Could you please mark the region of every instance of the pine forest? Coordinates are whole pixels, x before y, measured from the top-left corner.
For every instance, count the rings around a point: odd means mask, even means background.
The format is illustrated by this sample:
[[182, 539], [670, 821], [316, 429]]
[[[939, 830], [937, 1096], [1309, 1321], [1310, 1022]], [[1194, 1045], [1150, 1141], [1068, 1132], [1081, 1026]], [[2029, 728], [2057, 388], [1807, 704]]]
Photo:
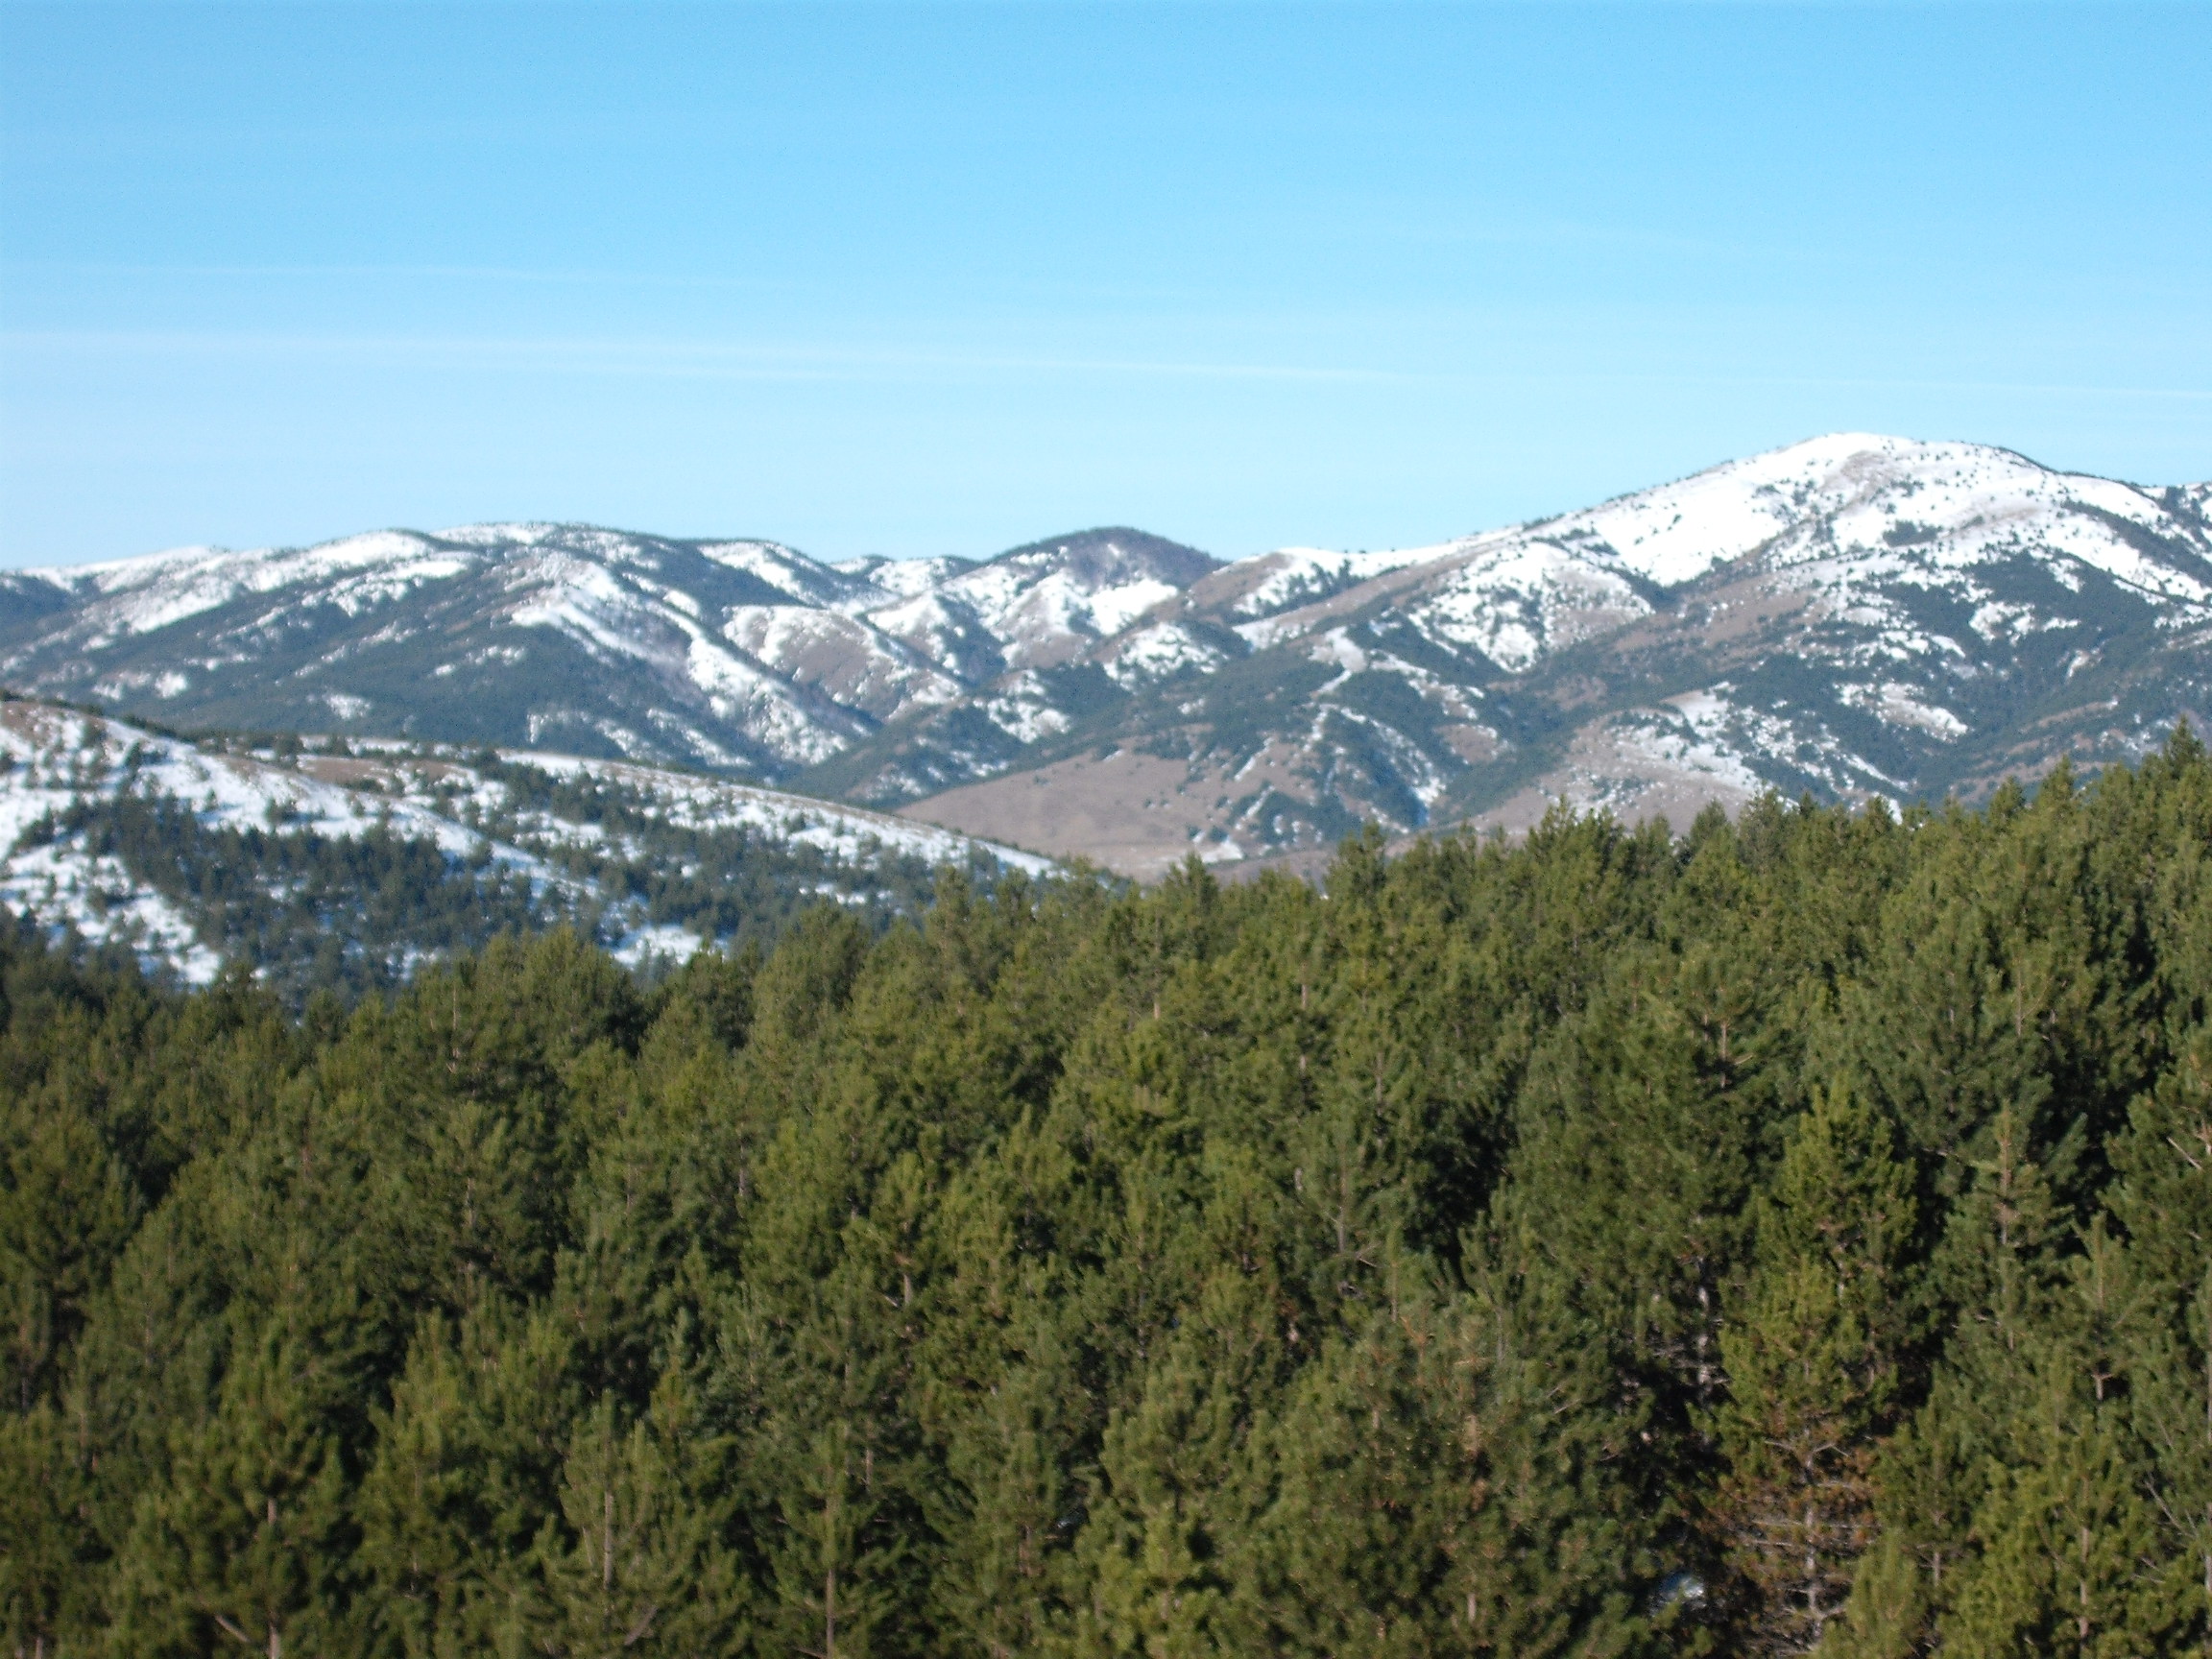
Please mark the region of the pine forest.
[[762, 941], [639, 978], [575, 932], [517, 926], [392, 983], [298, 998], [239, 969], [189, 992], [21, 926], [0, 939], [0, 1610], [13, 1654], [373, 1659], [767, 1655], [835, 1659], [1510, 1655], [2134, 1656], [2212, 1652], [2212, 757], [2184, 730], [2138, 764], [1905, 815], [1768, 798], [1675, 831], [1557, 811], [1522, 841], [1350, 839], [1322, 879], [1219, 883], [1194, 861], [1157, 886], [946, 874], [913, 919], [822, 902]]

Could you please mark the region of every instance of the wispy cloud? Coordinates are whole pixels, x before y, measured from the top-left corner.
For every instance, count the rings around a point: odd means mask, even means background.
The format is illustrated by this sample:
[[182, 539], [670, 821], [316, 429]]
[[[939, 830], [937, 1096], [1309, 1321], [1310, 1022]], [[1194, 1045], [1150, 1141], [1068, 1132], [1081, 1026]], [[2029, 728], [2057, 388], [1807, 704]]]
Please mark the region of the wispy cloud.
[[849, 379], [939, 373], [1057, 373], [1323, 382], [1391, 382], [1417, 377], [1383, 370], [1307, 365], [971, 352], [808, 345], [778, 345], [650, 339], [532, 338], [185, 331], [0, 331], [0, 349], [114, 355], [328, 359], [422, 368], [543, 371], [649, 378], [783, 381]]
[[0, 330], [0, 351], [67, 356], [232, 358], [242, 362], [289, 359], [447, 372], [498, 372], [642, 379], [782, 383], [910, 380], [934, 376], [1059, 375], [1479, 389], [1494, 392], [1545, 389], [1782, 388], [1814, 391], [2193, 401], [2212, 400], [2212, 388], [1902, 376], [1833, 376], [1592, 369], [1506, 371], [1443, 367], [1416, 371], [1382, 367], [1117, 355], [1006, 352], [811, 343], [565, 336], [506, 338], [452, 335], [160, 330]]
[[773, 278], [659, 273], [599, 269], [555, 269], [514, 266], [429, 263], [151, 263], [24, 260], [0, 260], [0, 273], [145, 277], [208, 278], [446, 280], [560, 285], [589, 285], [695, 289], [766, 289], [797, 286], [791, 281]]

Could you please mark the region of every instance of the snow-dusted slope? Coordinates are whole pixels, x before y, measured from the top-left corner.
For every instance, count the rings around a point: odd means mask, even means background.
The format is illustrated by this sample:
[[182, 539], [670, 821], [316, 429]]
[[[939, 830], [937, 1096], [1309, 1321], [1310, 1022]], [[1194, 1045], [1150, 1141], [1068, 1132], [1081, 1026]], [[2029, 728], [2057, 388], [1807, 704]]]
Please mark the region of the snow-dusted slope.
[[[1213, 561], [1187, 547], [1135, 530], [1107, 528], [1016, 548], [981, 565], [950, 570], [926, 587], [908, 583], [897, 599], [866, 613], [870, 621], [974, 682], [1004, 672], [1049, 667], [1071, 660], [1178, 594], [1214, 568]], [[878, 566], [872, 578], [883, 586], [892, 574]]]
[[126, 637], [149, 635], [248, 598], [298, 588], [313, 588], [324, 601], [351, 615], [386, 603], [422, 583], [451, 578], [471, 567], [467, 552], [408, 532], [381, 532], [351, 537], [311, 548], [240, 552], [196, 547], [107, 564], [26, 570], [17, 578], [22, 584], [43, 583], [81, 601], [72, 635], [81, 647], [96, 652]]
[[[1148, 815], [1182, 826], [1174, 840], [1217, 861], [1324, 844], [1364, 816], [1403, 830], [1464, 820], [1524, 824], [1556, 795], [1634, 814], [1743, 801], [1765, 786], [1850, 797], [1982, 791], [2011, 769], [2037, 772], [2069, 748], [2087, 760], [2133, 753], [2212, 700], [2212, 543], [2204, 485], [2153, 489], [2047, 469], [2011, 451], [1845, 433], [1790, 446], [1553, 518], [1409, 550], [1348, 553], [1288, 548], [1216, 569], [1089, 655], [1128, 702], [1084, 719], [1034, 701], [1021, 711], [1033, 737], [1012, 757], [977, 742], [954, 708], [937, 719], [947, 738], [883, 758], [874, 739], [835, 763], [879, 794], [977, 779], [927, 807], [974, 828], [1026, 822], [1028, 780], [1068, 795], [1071, 821], [1113, 823], [1095, 844], [1124, 848], [1143, 839], [1126, 819]], [[1129, 805], [1101, 782], [1120, 755], [1157, 757], [1181, 752], [1190, 777]]]
[[[921, 867], [950, 863], [1043, 873], [1048, 860], [932, 826], [794, 795], [620, 761], [512, 750], [489, 757], [388, 746], [340, 755], [280, 757], [188, 742], [129, 724], [30, 701], [0, 703], [0, 904], [51, 929], [130, 949], [147, 962], [203, 982], [246, 950], [224, 930], [224, 911], [239, 909], [239, 867], [263, 853], [260, 900], [337, 876], [325, 923], [342, 936], [360, 912], [390, 902], [390, 892], [349, 890], [359, 865], [317, 855], [316, 845], [369, 842], [422, 850], [433, 883], [492, 884], [508, 902], [490, 922], [567, 920], [589, 927], [624, 959], [686, 953], [716, 934], [721, 906], [645, 902], [623, 873], [641, 864], [662, 877], [765, 849], [767, 879], [785, 882], [790, 899], [818, 894], [853, 903], [889, 903]], [[441, 947], [426, 923], [412, 936], [402, 917], [395, 949], [407, 960]]]
[[197, 547], [102, 565], [30, 570], [0, 576], [0, 679], [14, 686], [201, 725], [556, 745], [642, 759], [671, 758], [771, 780], [824, 761], [891, 721], [949, 703], [1009, 669], [1075, 657], [1150, 604], [1212, 565], [1204, 556], [1137, 532], [1090, 532], [985, 562], [862, 560], [830, 567], [771, 541], [685, 541], [569, 524], [493, 523], [427, 533], [385, 531], [306, 548], [230, 552]]
[[1664, 587], [1702, 577], [1718, 565], [1761, 551], [1776, 565], [1879, 551], [1904, 544], [1936, 546], [1954, 566], [2021, 551], [2075, 560], [2164, 597], [2201, 602], [2209, 591], [2200, 580], [2174, 571], [2170, 552], [2148, 553], [2128, 537], [2130, 528], [2160, 539], [2187, 532], [2173, 513], [2141, 489], [2103, 478], [2051, 471], [2010, 451], [1961, 443], [1925, 443], [1865, 434], [1839, 434], [1713, 469], [1684, 481], [1633, 494], [1554, 522], [1561, 539], [1588, 536], [1623, 565]]
[[[200, 548], [109, 565], [0, 575], [0, 682], [199, 726], [392, 735], [688, 763], [887, 806], [922, 801], [983, 833], [1035, 828], [1070, 852], [1155, 844], [1152, 830], [1052, 829], [1135, 818], [1218, 860], [1316, 846], [1369, 817], [1399, 829], [1523, 818], [1548, 792], [1642, 813], [1773, 787], [1845, 795], [1974, 792], [2071, 747], [2087, 757], [2130, 753], [2179, 713], [2201, 709], [2212, 617], [2212, 485], [2150, 488], [2058, 471], [1988, 446], [1843, 433], [1798, 444], [1548, 519], [1400, 551], [1281, 549], [1228, 565], [1133, 529], [1053, 537], [986, 560], [817, 562], [772, 541], [678, 541], [574, 525], [498, 524], [356, 537], [316, 548], [236, 555]], [[1115, 756], [1187, 768], [1182, 783], [1133, 788]]]
[[[1658, 610], [1663, 590], [1680, 590], [1740, 565], [1777, 575], [1780, 588], [1819, 593], [1838, 615], [1857, 611], [1891, 587], [1948, 591], [1978, 604], [2000, 602], [1984, 573], [2030, 562], [2074, 591], [2081, 579], [2102, 576], [2157, 607], [2176, 627], [2202, 615], [2212, 595], [2212, 541], [2151, 493], [2106, 479], [2052, 472], [2007, 450], [1844, 433], [1814, 440], [1540, 523], [1404, 553], [1339, 556], [1334, 565], [1307, 551], [1224, 608], [1255, 643], [1272, 643], [1328, 623], [1391, 592], [1435, 637], [1480, 651], [1507, 672], [1523, 672], [1545, 656]], [[1354, 580], [1326, 582], [1320, 604], [1284, 605], [1337, 571]]]

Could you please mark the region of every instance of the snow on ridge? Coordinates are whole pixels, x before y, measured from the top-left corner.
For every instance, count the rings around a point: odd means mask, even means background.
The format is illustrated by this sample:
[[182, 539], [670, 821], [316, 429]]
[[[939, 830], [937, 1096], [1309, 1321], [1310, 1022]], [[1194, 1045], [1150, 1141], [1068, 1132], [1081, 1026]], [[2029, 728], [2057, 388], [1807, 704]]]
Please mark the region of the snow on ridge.
[[804, 606], [828, 608], [845, 597], [856, 580], [781, 543], [763, 541], [732, 541], [700, 543], [697, 551], [709, 561], [751, 575]]
[[534, 547], [556, 533], [573, 527], [557, 521], [536, 520], [482, 521], [445, 528], [435, 533], [438, 540], [461, 544], [493, 548], [507, 546]]
[[325, 569], [354, 568], [434, 552], [429, 539], [409, 530], [382, 530], [356, 534], [306, 546], [273, 546], [241, 550], [197, 545], [84, 565], [30, 567], [18, 573], [69, 589], [90, 585], [96, 592], [109, 593], [147, 584], [175, 572], [281, 570], [287, 573], [277, 581], [265, 580], [257, 585], [262, 590]]
[[1206, 670], [1216, 666], [1225, 655], [1220, 647], [1199, 637], [1180, 623], [1163, 620], [1119, 636], [1103, 660], [1104, 670], [1118, 684], [1127, 687], [1164, 678], [1190, 667]]
[[[132, 882], [119, 863], [60, 842], [24, 846], [25, 832], [36, 822], [86, 797], [112, 799], [131, 789], [167, 794], [193, 806], [204, 823], [227, 828], [313, 830], [334, 837], [362, 835], [380, 821], [408, 837], [431, 841], [449, 856], [464, 856], [484, 843], [467, 829], [411, 803], [379, 800], [368, 818], [361, 796], [309, 777], [236, 757], [211, 755], [116, 719], [87, 717], [36, 703], [0, 704], [0, 752], [10, 762], [0, 778], [0, 902], [56, 930], [67, 926], [92, 941], [131, 945], [146, 962], [168, 961], [189, 981], [204, 983], [220, 969], [216, 953], [195, 940], [190, 924], [166, 899]], [[515, 849], [495, 848], [493, 860], [527, 874], [534, 885], [569, 879]]]
[[1509, 538], [1472, 549], [1457, 568], [1438, 579], [1432, 591], [1411, 613], [1446, 639], [1477, 648], [1507, 672], [1522, 672], [1545, 654], [1650, 613], [1650, 606], [1610, 565], [1547, 540]]
[[[14, 763], [0, 781], [0, 845], [12, 845], [27, 825], [69, 797], [96, 794], [111, 797], [141, 783], [197, 805], [205, 822], [240, 829], [269, 827], [273, 816], [289, 827], [340, 836], [366, 830], [362, 796], [299, 772], [269, 766], [247, 757], [203, 752], [186, 741], [163, 737], [118, 718], [83, 716], [35, 703], [0, 704], [0, 748]], [[405, 836], [434, 840], [443, 852], [467, 854], [481, 839], [461, 826], [406, 801], [379, 801], [375, 805]], [[134, 747], [140, 754], [134, 768], [124, 759]]]
[[[672, 821], [694, 827], [744, 825], [780, 831], [784, 837], [853, 855], [863, 837], [936, 861], [961, 859], [972, 848], [1035, 876], [1050, 870], [1053, 860], [931, 824], [807, 796], [717, 779], [672, 773], [632, 762], [522, 750], [500, 750], [502, 760], [537, 768], [554, 776], [603, 778], [654, 796], [668, 807]], [[795, 831], [788, 827], [795, 818], [809, 821]]]
[[[1418, 559], [1395, 554], [1383, 570], [1434, 565], [1435, 571], [1420, 576], [1421, 590], [1404, 613], [1439, 638], [1477, 650], [1507, 672], [1523, 672], [1548, 652], [1649, 613], [1651, 607], [1596, 549], [1529, 533], [1493, 533], [1417, 551]], [[1335, 608], [1325, 599], [1237, 626], [1236, 631], [1258, 650], [1290, 639], [1334, 617]]]
[[2136, 587], [2193, 602], [2207, 596], [2196, 579], [2156, 562], [2092, 515], [2104, 514], [2160, 536], [2187, 535], [2182, 524], [2141, 490], [2093, 475], [2056, 471], [2008, 449], [1953, 441], [1931, 442], [1842, 432], [1745, 458], [1549, 521], [1536, 530], [1554, 537], [1588, 536], [1604, 544], [1620, 565], [1662, 586], [1676, 586], [1772, 543], [1779, 563], [1831, 556], [1815, 525], [1832, 526], [1836, 544], [1879, 554], [1897, 544], [1951, 542], [1954, 564], [2009, 551], [1997, 526], [2035, 521], [2047, 546]]
[[[2044, 565], [2063, 587], [2079, 590], [2083, 569], [2097, 571], [2165, 610], [2164, 626], [2202, 620], [2212, 589], [2182, 562], [2159, 558], [2152, 549], [2162, 540], [2186, 552], [2198, 550], [2203, 538], [2145, 493], [2111, 480], [2051, 471], [2010, 452], [1965, 445], [1924, 445], [1909, 466], [1858, 468], [1857, 493], [1775, 538], [1764, 562], [1797, 586], [1821, 590], [1839, 614], [1868, 606], [1867, 622], [1885, 610], [1884, 586], [1941, 587], [1979, 606], [1992, 597], [1977, 570], [2025, 559]], [[2157, 539], [2148, 546], [2118, 521]]]
[[1427, 546], [1358, 553], [1303, 546], [1281, 547], [1238, 564], [1272, 563], [1272, 568], [1232, 606], [1232, 614], [1255, 621], [1325, 591], [1338, 591], [1395, 569], [1455, 558], [1483, 547], [1543, 541], [1586, 552], [1663, 586], [1674, 586], [1752, 550], [1819, 511], [1824, 502], [1839, 506], [1847, 496], [1832, 481], [1873, 456], [1888, 462], [1949, 450], [1968, 450], [1995, 458], [2008, 452], [1861, 433], [1837, 433], [1717, 466], [1675, 481], [1640, 490], [1591, 507], [1522, 525], [1495, 528]]
[[1640, 490], [1599, 505], [1523, 525], [1495, 528], [1430, 546], [1355, 553], [1293, 545], [1257, 556], [1248, 563], [1275, 562], [1267, 575], [1236, 602], [1232, 614], [1257, 620], [1323, 589], [1340, 590], [1392, 570], [1464, 555], [1485, 545], [1597, 543], [1587, 551], [1666, 587], [1686, 581], [1769, 540], [1806, 514], [1783, 491], [1842, 469], [1856, 456], [1927, 446], [1872, 434], [1841, 433], [1726, 463], [1671, 483]]
[[1118, 634], [1153, 608], [1175, 596], [1181, 589], [1157, 578], [1143, 577], [1122, 585], [1095, 590], [1090, 595], [1087, 608], [1092, 624], [1102, 636]]
[[840, 704], [882, 719], [914, 708], [937, 706], [956, 698], [965, 687], [906, 641], [883, 633], [867, 620], [841, 611], [793, 606], [740, 606], [729, 608], [719, 628], [722, 637], [798, 682], [823, 689]]
[[2212, 590], [2191, 570], [2161, 561], [2111, 526], [2101, 514], [2192, 546], [2206, 540], [2141, 490], [2094, 476], [2055, 472], [2008, 450], [1956, 442], [1930, 443], [1867, 433], [1836, 433], [1737, 461], [1561, 517], [1431, 546], [1370, 555], [1289, 547], [1258, 557], [1270, 567], [1231, 608], [1239, 633], [1259, 648], [1297, 636], [1323, 616], [1322, 601], [1391, 570], [1431, 562], [1441, 567], [1413, 611], [1444, 637], [1477, 647], [1508, 671], [1523, 671], [1547, 652], [1648, 612], [1627, 577], [1673, 588], [1764, 548], [1772, 566], [1814, 565], [1816, 585], [1866, 598], [1840, 599], [1840, 608], [1872, 603], [1887, 581], [1961, 583], [1941, 573], [2023, 555], [2077, 561], [2162, 603], [2186, 608], [2177, 624], [2212, 604]]
[[1301, 546], [1279, 548], [1243, 563], [1275, 562], [1267, 574], [1230, 607], [1231, 615], [1255, 620], [1406, 566], [1429, 563], [1449, 557], [1476, 539], [1467, 539], [1414, 548], [1354, 553]]
[[[148, 963], [166, 962], [195, 983], [211, 978], [222, 964], [174, 904], [133, 881], [121, 864], [67, 836], [30, 847], [25, 831], [87, 798], [113, 800], [129, 792], [166, 796], [187, 806], [209, 828], [316, 832], [333, 839], [359, 837], [382, 827], [406, 839], [428, 842], [454, 860], [484, 859], [528, 880], [534, 890], [585, 899], [592, 883], [560, 869], [533, 847], [605, 841], [601, 828], [541, 816], [514, 841], [494, 840], [456, 820], [470, 806], [498, 812], [508, 800], [504, 787], [447, 761], [421, 761], [391, 750], [374, 761], [396, 793], [367, 793], [257, 757], [206, 751], [112, 717], [84, 715], [42, 703], [0, 704], [0, 902], [57, 931], [70, 927], [88, 940], [129, 946]], [[862, 863], [878, 849], [938, 862], [962, 861], [978, 853], [1035, 876], [1049, 872], [1054, 861], [940, 827], [788, 793], [626, 763], [514, 749], [501, 756], [562, 776], [602, 776], [659, 805], [671, 823], [705, 830], [749, 827], [773, 839]], [[646, 952], [685, 955], [701, 942], [680, 930], [647, 926], [639, 916], [615, 943], [615, 954], [633, 962]], [[344, 768], [351, 761], [307, 762]], [[618, 904], [607, 916], [621, 926]]]
[[421, 583], [458, 575], [470, 566], [467, 556], [443, 549], [410, 532], [375, 532], [308, 548], [199, 552], [178, 558], [160, 554], [111, 564], [23, 572], [67, 589], [91, 589], [96, 596], [78, 614], [90, 630], [85, 644], [94, 650], [122, 637], [143, 635], [211, 611], [241, 597], [322, 583], [324, 598], [350, 610]]
[[569, 553], [545, 553], [515, 570], [509, 585], [525, 592], [507, 619], [517, 626], [548, 628], [565, 635], [602, 660], [638, 661], [698, 689], [720, 718], [732, 719], [742, 713], [751, 737], [781, 760], [813, 764], [837, 752], [848, 734], [824, 720], [785, 680], [715, 637], [698, 616], [639, 592], [594, 561]]
[[[1138, 574], [1121, 581], [1093, 584], [1057, 560], [1058, 550], [1042, 550], [952, 568], [931, 584], [913, 584], [909, 591], [868, 609], [869, 619], [912, 640], [915, 627], [940, 633], [968, 621], [990, 635], [1008, 665], [1019, 668], [1059, 661], [1099, 639], [1114, 637], [1184, 589], [1155, 575]], [[878, 568], [872, 579], [884, 587], [885, 570]]]
[[869, 584], [875, 591], [857, 596], [851, 602], [869, 607], [917, 597], [940, 587], [974, 567], [966, 561], [936, 556], [936, 558], [890, 559], [874, 562], [865, 572], [854, 571]]
[[1603, 543], [1621, 565], [1663, 587], [1692, 581], [1717, 565], [1742, 558], [1809, 518], [1841, 507], [1874, 470], [1896, 468], [1901, 459], [1926, 460], [1951, 446], [1864, 433], [1839, 432], [1719, 465], [1676, 481], [1649, 488], [1548, 521], [1535, 530], [1556, 537], [1586, 535]]

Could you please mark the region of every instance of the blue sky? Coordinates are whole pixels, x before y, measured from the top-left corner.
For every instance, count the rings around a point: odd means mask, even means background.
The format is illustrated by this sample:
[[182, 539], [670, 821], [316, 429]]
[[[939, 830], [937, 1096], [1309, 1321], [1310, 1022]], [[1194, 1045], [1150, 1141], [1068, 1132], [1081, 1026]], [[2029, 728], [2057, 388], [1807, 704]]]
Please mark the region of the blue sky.
[[579, 518], [669, 533], [771, 535], [820, 555], [984, 553], [1062, 528], [1128, 521], [1232, 557], [1282, 543], [1400, 546], [1562, 509], [1829, 429], [1869, 429], [2005, 444], [2051, 464], [2158, 482], [2212, 476], [2212, 5], [1564, 6], [1019, 5], [25, 5], [0, 0], [0, 565], [82, 561], [196, 541], [249, 545], [495, 517]]

